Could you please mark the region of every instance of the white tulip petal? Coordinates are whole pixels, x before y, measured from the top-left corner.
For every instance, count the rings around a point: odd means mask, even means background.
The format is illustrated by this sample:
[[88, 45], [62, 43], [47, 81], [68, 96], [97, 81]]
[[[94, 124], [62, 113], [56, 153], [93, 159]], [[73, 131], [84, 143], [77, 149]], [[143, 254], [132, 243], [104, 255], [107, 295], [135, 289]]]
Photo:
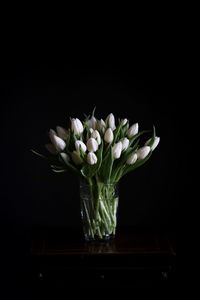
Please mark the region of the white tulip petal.
[[49, 132], [49, 137], [52, 143], [54, 143], [54, 136], [57, 136], [57, 133], [52, 129], [50, 129]]
[[113, 130], [113, 132], [116, 128], [115, 123], [115, 118], [113, 114], [111, 112], [106, 119], [107, 126]]
[[92, 128], [90, 128], [89, 131], [91, 133], [95, 130]]
[[97, 163], [97, 157], [93, 152], [89, 152], [87, 156], [87, 160], [88, 164], [93, 165]]
[[155, 150], [155, 149], [158, 145], [160, 141], [160, 137], [155, 137], [155, 139], [153, 145], [152, 144], [151, 149], [152, 151]]
[[125, 136], [125, 138], [121, 139], [122, 147], [122, 151], [126, 151], [129, 145], [129, 138], [128, 140]]
[[80, 135], [83, 131], [84, 130], [83, 126], [81, 122], [77, 117], [76, 119], [72, 119], [71, 122], [71, 128], [74, 133], [78, 135]]
[[[152, 151], [155, 150], [155, 149], [158, 145], [160, 141], [160, 137], [158, 137], [156, 136], [152, 145], [151, 148]], [[151, 137], [145, 144], [147, 147], [149, 145], [152, 139]]]
[[138, 159], [142, 159], [146, 158], [149, 153], [151, 149], [149, 146], [143, 146], [145, 147], [141, 147], [141, 148], [137, 150], [137, 153]]
[[57, 134], [60, 138], [64, 140], [65, 138], [66, 140], [67, 134], [67, 130], [60, 126], [57, 126], [56, 128]]
[[104, 133], [105, 131], [106, 125], [103, 119], [97, 121], [97, 126], [96, 126], [98, 131]]
[[124, 126], [127, 124], [128, 120], [129, 119], [124, 118], [126, 119], [123, 119], [121, 123], [123, 127]]
[[113, 132], [111, 128], [108, 128], [105, 133], [104, 136], [104, 138], [105, 142], [109, 143], [113, 143], [112, 142], [114, 138]]
[[122, 144], [123, 143], [119, 142], [115, 144], [112, 149], [113, 157], [115, 159], [116, 159], [120, 158], [122, 150]]
[[129, 138], [130, 138], [137, 134], [139, 130], [139, 126], [138, 123], [133, 124], [128, 130], [127, 135]]
[[65, 163], [68, 163], [70, 160], [69, 156], [65, 153], [63, 152], [61, 153], [60, 154]]
[[98, 148], [98, 144], [96, 140], [94, 138], [90, 138], [87, 142], [87, 148], [89, 152], [96, 152]]
[[95, 139], [97, 142], [99, 146], [101, 143], [101, 137], [98, 131], [96, 130], [94, 130], [91, 135], [91, 137]]
[[75, 147], [77, 151], [80, 151], [80, 149], [84, 152], [86, 152], [87, 148], [86, 146], [82, 141], [78, 140], [75, 142]]
[[95, 130], [97, 125], [97, 121], [95, 117], [93, 115], [89, 121], [88, 119], [88, 126], [93, 129]]
[[53, 144], [58, 151], [61, 151], [65, 149], [66, 145], [66, 143], [59, 137], [55, 135], [53, 137]]
[[136, 153], [132, 153], [132, 155], [131, 153], [126, 162], [128, 165], [133, 165], [137, 160], [137, 154]]

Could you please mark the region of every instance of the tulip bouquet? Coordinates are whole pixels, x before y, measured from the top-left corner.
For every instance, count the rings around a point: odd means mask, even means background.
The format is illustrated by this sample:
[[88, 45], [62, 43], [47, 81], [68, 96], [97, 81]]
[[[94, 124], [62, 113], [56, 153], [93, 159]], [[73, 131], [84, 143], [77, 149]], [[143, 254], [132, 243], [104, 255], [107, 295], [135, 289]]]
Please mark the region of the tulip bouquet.
[[116, 185], [123, 176], [141, 166], [148, 160], [159, 143], [160, 138], [156, 136], [155, 128], [154, 126], [151, 138], [147, 140], [145, 144], [140, 145], [140, 140], [141, 136], [150, 132], [145, 130], [139, 132], [139, 126], [137, 122], [130, 127], [128, 119], [119, 119], [117, 123], [113, 114], [109, 114], [105, 120], [95, 118], [95, 109], [91, 116], [86, 117], [82, 123], [78, 118], [72, 118], [70, 128], [66, 129], [57, 125], [56, 130], [50, 129], [49, 134], [50, 143], [45, 145], [50, 155], [46, 157], [32, 150], [35, 154], [47, 158], [51, 168], [55, 173], [65, 172], [69, 170], [80, 176], [81, 182], [81, 213], [83, 221], [83, 227], [86, 240], [101, 239], [115, 235], [117, 221], [116, 217], [118, 202], [118, 196], [116, 193]]

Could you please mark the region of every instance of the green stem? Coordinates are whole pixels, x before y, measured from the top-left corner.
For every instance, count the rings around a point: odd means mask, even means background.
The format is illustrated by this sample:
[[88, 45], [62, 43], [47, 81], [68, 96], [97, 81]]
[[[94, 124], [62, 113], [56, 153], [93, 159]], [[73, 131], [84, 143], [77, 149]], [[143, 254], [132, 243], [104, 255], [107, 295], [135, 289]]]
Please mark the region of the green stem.
[[[93, 177], [88, 179], [88, 190], [89, 194], [84, 194], [82, 199], [84, 212], [84, 215], [86, 219], [85, 223], [84, 231], [88, 238], [93, 238], [97, 237], [101, 239], [110, 234], [115, 234], [116, 222], [116, 213], [117, 209], [118, 199], [115, 194], [115, 185], [109, 184], [105, 184], [99, 181], [97, 177]], [[83, 188], [84, 193], [87, 191], [87, 187]]]

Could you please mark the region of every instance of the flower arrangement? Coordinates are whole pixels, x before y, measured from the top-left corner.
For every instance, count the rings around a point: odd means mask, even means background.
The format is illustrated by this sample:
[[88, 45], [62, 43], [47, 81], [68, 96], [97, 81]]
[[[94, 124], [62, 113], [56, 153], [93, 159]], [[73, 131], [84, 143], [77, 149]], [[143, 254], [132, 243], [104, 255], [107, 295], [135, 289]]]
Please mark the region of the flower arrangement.
[[[111, 112], [105, 120], [95, 118], [95, 108], [91, 116], [87, 116], [83, 122], [76, 118], [71, 118], [71, 127], [66, 129], [57, 125], [56, 130], [50, 129], [49, 136], [51, 143], [45, 145], [50, 155], [45, 157], [48, 161], [52, 170], [57, 173], [64, 172], [70, 170], [81, 177], [82, 202], [81, 204], [85, 238], [88, 239], [101, 239], [115, 234], [116, 224], [117, 224], [116, 215], [118, 203], [118, 195], [116, 195], [116, 185], [123, 176], [141, 166], [148, 160], [159, 143], [160, 138], [156, 136], [155, 128], [154, 126], [151, 138], [147, 140], [145, 144], [140, 145], [140, 137], [150, 131], [148, 130], [139, 131], [139, 126], [137, 122], [130, 127], [128, 119], [119, 119], [117, 123], [113, 114]], [[88, 192], [85, 196], [85, 190], [83, 187], [83, 182], [88, 188]], [[44, 157], [36, 151], [32, 150], [37, 155]]]

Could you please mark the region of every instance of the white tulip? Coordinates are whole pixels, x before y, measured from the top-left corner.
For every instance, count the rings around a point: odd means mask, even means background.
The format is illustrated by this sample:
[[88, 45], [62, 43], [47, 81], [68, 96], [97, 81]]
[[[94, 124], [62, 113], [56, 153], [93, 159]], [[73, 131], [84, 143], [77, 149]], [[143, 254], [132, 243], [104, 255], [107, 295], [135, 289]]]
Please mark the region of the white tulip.
[[93, 152], [89, 152], [87, 156], [87, 160], [88, 164], [93, 165], [97, 163], [97, 157]]
[[[156, 136], [152, 145], [151, 148], [152, 151], [155, 150], [155, 149], [158, 145], [160, 141], [160, 137], [158, 137]], [[145, 144], [145, 145], [149, 145], [149, 144], [151, 140], [150, 138]]]
[[54, 136], [55, 143], [54, 144], [55, 148], [59, 151], [61, 151], [65, 149], [66, 145], [66, 144], [60, 137], [56, 136]]
[[45, 146], [48, 151], [52, 154], [57, 154], [58, 153], [56, 149], [53, 144], [49, 144], [51, 143], [45, 145]]
[[112, 142], [114, 138], [113, 132], [111, 128], [108, 128], [105, 133], [104, 136], [104, 140], [108, 143], [112, 143]]
[[128, 120], [126, 118], [121, 121], [122, 126], [125, 126], [127, 124]]
[[50, 129], [49, 132], [49, 137], [52, 143], [54, 143], [54, 136], [57, 136], [57, 133], [52, 129]]
[[56, 128], [57, 134], [61, 139], [65, 140], [67, 136], [67, 132], [66, 129], [62, 128], [64, 127], [58, 126]]
[[133, 152], [132, 155], [131, 153], [126, 162], [128, 165], [133, 165], [137, 160], [137, 154]]
[[90, 128], [89, 131], [91, 133], [95, 130], [92, 128]]
[[64, 150], [65, 146], [66, 148], [66, 143], [59, 137], [56, 135], [55, 131], [51, 129], [49, 133], [49, 136], [53, 145], [54, 145], [57, 151], [60, 151]]
[[105, 131], [106, 125], [103, 119], [99, 120], [97, 122], [97, 127], [98, 131], [102, 132], [103, 134]]
[[95, 139], [96, 139], [96, 140], [99, 146], [101, 143], [101, 137], [98, 131], [96, 130], [95, 130], [91, 133], [91, 137]]
[[82, 164], [83, 161], [81, 157], [80, 158], [80, 153], [76, 151], [73, 151], [71, 154], [72, 159], [75, 164], [78, 165]]
[[129, 138], [130, 138], [137, 134], [139, 129], [139, 127], [138, 123], [133, 124], [128, 130], [127, 135]]
[[149, 153], [151, 149], [149, 146], [143, 146], [145, 147], [141, 147], [141, 148], [137, 150], [137, 155], [138, 159], [141, 159], [139, 160], [146, 158]]
[[151, 147], [152, 152], [154, 149], [155, 151], [155, 149], [158, 145], [160, 141], [160, 137], [157, 137], [156, 135], [153, 145]]
[[80, 135], [83, 131], [84, 130], [83, 126], [81, 122], [78, 118], [74, 119], [74, 117], [71, 121], [71, 128], [74, 133], [78, 135]]
[[87, 123], [89, 127], [95, 130], [97, 125], [97, 121], [95, 117], [93, 116], [92, 115], [91, 119], [89, 119]]
[[120, 158], [122, 150], [122, 142], [119, 142], [115, 144], [112, 149], [113, 157], [115, 159], [116, 159]]
[[60, 153], [60, 154], [62, 158], [66, 164], [68, 163], [70, 159], [68, 155], [65, 153], [64, 152]]
[[107, 126], [113, 130], [113, 132], [116, 128], [115, 123], [115, 118], [113, 114], [111, 112], [111, 115], [110, 113], [106, 119]]
[[75, 147], [77, 151], [77, 152], [81, 150], [80, 149], [84, 152], [86, 152], [87, 148], [86, 146], [82, 141], [78, 140], [75, 142]]
[[96, 140], [94, 138], [90, 138], [87, 142], [87, 148], [89, 152], [96, 152], [98, 148], [98, 144]]
[[126, 137], [120, 140], [122, 144], [122, 151], [126, 151], [129, 145], [129, 139], [127, 139]]

